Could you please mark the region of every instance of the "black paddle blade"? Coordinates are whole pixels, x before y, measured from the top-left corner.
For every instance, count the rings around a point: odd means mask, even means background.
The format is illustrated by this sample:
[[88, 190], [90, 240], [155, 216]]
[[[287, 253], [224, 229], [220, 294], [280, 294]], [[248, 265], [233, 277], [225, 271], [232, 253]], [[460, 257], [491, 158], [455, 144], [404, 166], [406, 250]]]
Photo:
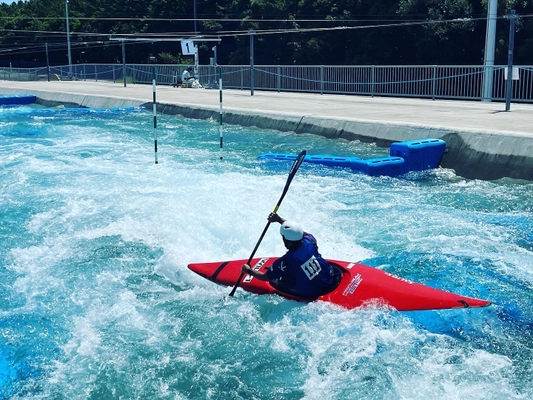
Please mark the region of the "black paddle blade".
[[283, 191], [281, 196], [273, 212], [277, 213], [278, 210], [284, 197], [287, 192], [290, 185], [294, 177], [300, 166], [303, 162], [306, 155], [306, 150], [303, 150], [297, 157], [293, 163], [289, 172], [289, 175]]
[[[289, 172], [289, 175], [282, 194], [275, 207], [273, 212], [277, 213], [283, 199], [289, 188], [290, 184], [303, 161], [306, 155], [306, 150], [302, 150], [293, 163]], [[249, 264], [253, 258], [258, 248], [270, 225], [270, 222], [268, 222], [263, 231], [249, 258], [248, 263]], [[245, 274], [241, 273], [238, 279], [229, 295], [231, 297], [233, 296], [240, 282]]]
[[289, 173], [289, 176], [294, 176], [299, 168], [303, 162], [306, 155], [306, 150], [302, 150], [294, 162]]

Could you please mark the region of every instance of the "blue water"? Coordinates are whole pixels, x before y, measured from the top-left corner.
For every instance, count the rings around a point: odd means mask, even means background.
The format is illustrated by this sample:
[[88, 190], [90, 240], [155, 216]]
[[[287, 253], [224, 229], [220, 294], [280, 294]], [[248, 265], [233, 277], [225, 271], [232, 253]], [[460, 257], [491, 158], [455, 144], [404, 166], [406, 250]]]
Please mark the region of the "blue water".
[[[445, 169], [399, 178], [362, 176], [346, 170], [303, 164], [279, 209], [280, 215], [297, 220], [317, 238], [324, 257], [360, 261], [423, 284], [494, 301], [489, 308], [400, 313], [376, 308], [347, 311], [321, 303], [303, 304], [271, 296], [258, 296], [240, 291], [228, 298], [229, 290], [202, 279], [185, 268], [191, 262], [248, 258], [282, 192], [290, 164], [256, 160], [263, 152], [329, 154], [367, 158], [387, 155], [387, 150], [368, 144], [225, 125], [223, 159], [219, 160], [219, 126], [217, 121], [195, 121], [173, 116], [158, 115], [159, 165], [154, 164], [152, 113], [139, 109], [76, 110], [11, 107], [0, 110], [0, 399], [52, 399], [533, 399], [533, 183], [505, 179], [494, 182], [466, 180]], [[284, 250], [275, 227], [270, 228], [257, 255], [279, 255]]]

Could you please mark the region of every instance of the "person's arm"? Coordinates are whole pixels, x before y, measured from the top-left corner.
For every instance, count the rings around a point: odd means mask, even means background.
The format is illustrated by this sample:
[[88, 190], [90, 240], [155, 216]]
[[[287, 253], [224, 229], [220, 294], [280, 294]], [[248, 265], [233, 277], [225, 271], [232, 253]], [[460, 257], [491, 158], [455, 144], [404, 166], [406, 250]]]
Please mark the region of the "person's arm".
[[262, 281], [267, 281], [269, 280], [266, 273], [260, 272], [252, 269], [248, 264], [244, 264], [241, 269], [242, 273], [245, 273], [250, 275]]
[[268, 221], [272, 223], [275, 222], [282, 224], [287, 220], [273, 212], [268, 216]]

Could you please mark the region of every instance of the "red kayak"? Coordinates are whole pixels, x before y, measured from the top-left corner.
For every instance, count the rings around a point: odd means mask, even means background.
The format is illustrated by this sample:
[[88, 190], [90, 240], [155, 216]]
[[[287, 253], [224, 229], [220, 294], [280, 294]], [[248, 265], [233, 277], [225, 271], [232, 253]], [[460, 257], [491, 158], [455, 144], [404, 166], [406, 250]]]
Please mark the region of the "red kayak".
[[[331, 292], [315, 299], [302, 298], [277, 290], [269, 282], [257, 280], [246, 274], [239, 286], [246, 291], [258, 294], [277, 294], [286, 298], [306, 302], [318, 300], [328, 302], [349, 309], [367, 305], [375, 305], [391, 307], [399, 311], [404, 311], [483, 307], [490, 305], [490, 301], [472, 298], [437, 289], [410, 281], [375, 268], [352, 262], [333, 260], [327, 260], [335, 268], [337, 280], [336, 286]], [[241, 273], [241, 267], [248, 260], [234, 260], [230, 261], [188, 264], [188, 268], [194, 272], [216, 283], [226, 286], [234, 286]], [[275, 261], [277, 257], [269, 258], [254, 258], [250, 264], [254, 269], [264, 271]]]

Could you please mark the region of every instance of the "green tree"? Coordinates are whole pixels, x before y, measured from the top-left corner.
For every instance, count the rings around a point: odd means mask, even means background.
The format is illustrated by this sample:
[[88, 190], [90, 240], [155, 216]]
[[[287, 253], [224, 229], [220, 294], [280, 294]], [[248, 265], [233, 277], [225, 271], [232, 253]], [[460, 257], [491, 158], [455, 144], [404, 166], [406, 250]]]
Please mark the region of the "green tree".
[[[486, 30], [487, 0], [230, 0], [197, 0], [198, 34], [208, 37], [221, 37], [222, 41], [218, 48], [219, 64], [248, 64], [250, 59], [250, 29], [254, 29], [255, 64], [375, 64], [482, 64]], [[176, 37], [189, 37], [194, 34], [193, 0], [69, 0], [70, 35], [74, 59], [84, 51], [84, 61], [105, 63], [121, 60], [121, 45], [108, 39], [117, 35], [133, 37], [156, 35], [168, 35]], [[44, 44], [48, 42], [51, 64], [66, 64], [65, 0], [29, 0], [0, 5], [0, 62], [45, 61]], [[523, 17], [518, 20], [515, 42], [515, 64], [533, 65], [533, 0], [499, 0], [498, 10], [496, 63], [506, 64], [509, 23], [504, 17], [512, 8]], [[127, 62], [146, 62], [148, 53], [157, 54], [162, 61], [180, 60], [180, 42], [130, 42], [126, 46]], [[201, 61], [212, 56], [212, 42], [199, 45]]]

